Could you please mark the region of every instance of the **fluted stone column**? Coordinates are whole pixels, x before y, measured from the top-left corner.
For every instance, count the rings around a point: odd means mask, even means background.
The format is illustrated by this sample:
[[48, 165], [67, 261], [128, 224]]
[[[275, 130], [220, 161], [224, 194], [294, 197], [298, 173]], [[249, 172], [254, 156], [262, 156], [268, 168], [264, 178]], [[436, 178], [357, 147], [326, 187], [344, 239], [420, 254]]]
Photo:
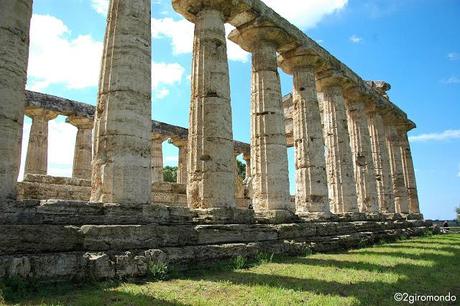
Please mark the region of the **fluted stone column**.
[[111, 0], [110, 4], [105, 38], [94, 131], [94, 155], [92, 177], [92, 187], [91, 202], [110, 202], [132, 204], [138, 204], [149, 203], [151, 199], [151, 132], [152, 128], [151, 111], [151, 0], [133, 0], [129, 1]]
[[29, 49], [29, 37], [30, 21], [32, 13], [32, 0], [0, 0], [0, 132], [0, 199], [5, 198], [16, 198], [16, 182], [18, 177], [21, 154], [22, 131], [25, 102], [25, 87], [27, 75], [27, 69]]
[[369, 126], [369, 131], [372, 149], [372, 155], [376, 179], [377, 190], [380, 212], [385, 213], [395, 213], [395, 208], [393, 194], [391, 171], [386, 139], [384, 121], [380, 110], [376, 106], [371, 104], [367, 109], [368, 122]]
[[239, 32], [230, 37], [246, 50], [252, 52], [251, 118], [251, 171], [253, 194], [253, 206], [255, 211], [294, 211], [295, 209], [290, 201], [287, 150], [281, 89], [277, 60], [277, 46], [282, 39], [282, 33], [277, 29], [256, 21], [254, 24], [238, 30]]
[[393, 190], [395, 205], [395, 212], [405, 214], [409, 213], [409, 208], [408, 191], [405, 184], [401, 141], [399, 133], [398, 134], [399, 123], [395, 122], [395, 118], [390, 114], [385, 117], [385, 119], [387, 142], [387, 146], [389, 154]]
[[151, 145], [151, 173], [152, 183], [161, 182], [165, 181], [164, 180], [163, 171], [164, 166], [163, 159], [163, 149], [162, 145], [164, 140], [162, 137], [157, 136], [153, 136], [152, 138]]
[[362, 97], [358, 94], [352, 93], [346, 102], [347, 113], [351, 147], [352, 151], [354, 169], [356, 184], [358, 203], [361, 212], [374, 213], [379, 213], [379, 206], [377, 193], [376, 178], [372, 154], [372, 149], [368, 125], [366, 110], [366, 105]]
[[329, 195], [333, 212], [338, 214], [345, 213], [353, 213], [358, 212], [356, 189], [352, 156], [343, 92], [340, 80], [325, 77], [318, 79], [321, 92], [319, 96], [323, 115], [322, 119], [324, 127], [323, 132], [325, 140], [325, 145], [327, 149], [326, 164]]
[[175, 140], [174, 143], [178, 148], [179, 150], [178, 166], [177, 177], [177, 183], [180, 184], [187, 184], [188, 174], [188, 169], [187, 171], [188, 163], [188, 145], [187, 141], [183, 140]]
[[72, 177], [74, 178], [91, 180], [91, 176], [92, 148], [92, 132], [94, 123], [94, 119], [83, 117], [77, 117], [73, 116], [68, 118], [68, 122], [75, 126], [79, 130], [77, 131], [74, 154]]
[[32, 118], [32, 122], [29, 139], [24, 174], [31, 174], [47, 175], [48, 157], [48, 121], [57, 118], [57, 113], [41, 109], [26, 109], [26, 115]]
[[[225, 19], [221, 6], [226, 4], [217, 2], [213, 3], [198, 1], [190, 1], [202, 4], [196, 14], [193, 53], [192, 78], [192, 93], [190, 109], [190, 120], [188, 152], [189, 156], [189, 166], [187, 194], [189, 208], [224, 208], [235, 207], [233, 145], [232, 116], [230, 98], [229, 73], [224, 23]], [[174, 4], [186, 1], [174, 1]]]
[[279, 57], [281, 66], [286, 73], [293, 74], [294, 87], [293, 92], [293, 132], [295, 152], [296, 182], [296, 209], [297, 213], [311, 213], [330, 214], [330, 206], [328, 195], [326, 167], [324, 147], [324, 143], [317, 91], [316, 89], [315, 68], [318, 59], [310, 55], [306, 54], [300, 50]]
[[420, 213], [418, 195], [416, 181], [415, 173], [413, 163], [411, 150], [410, 145], [408, 138], [407, 132], [405, 129], [401, 129], [400, 132], [401, 145], [402, 145], [403, 168], [405, 176], [405, 182], [408, 192], [409, 208], [409, 212], [418, 214]]
[[244, 159], [246, 164], [245, 173], [245, 178], [248, 179], [251, 177], [251, 157], [250, 153], [243, 153], [243, 159]]

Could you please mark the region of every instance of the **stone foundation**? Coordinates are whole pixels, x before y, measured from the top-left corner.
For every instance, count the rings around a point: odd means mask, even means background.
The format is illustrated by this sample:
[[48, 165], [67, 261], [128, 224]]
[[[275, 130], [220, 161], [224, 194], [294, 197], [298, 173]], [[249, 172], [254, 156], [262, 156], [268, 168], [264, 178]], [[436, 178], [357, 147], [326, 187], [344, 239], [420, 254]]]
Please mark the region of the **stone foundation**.
[[362, 214], [336, 215], [316, 220], [308, 220], [297, 217], [289, 223], [274, 224], [274, 220], [261, 218], [251, 210], [232, 209], [190, 210], [186, 208], [155, 205], [133, 206], [62, 201], [29, 201], [19, 202], [11, 201], [0, 204], [0, 278], [19, 276], [26, 278], [42, 280], [66, 280], [88, 278], [104, 279], [109, 278], [138, 277], [146, 274], [148, 265], [160, 262], [181, 269], [200, 263], [208, 263], [237, 256], [255, 257], [259, 252], [292, 255], [305, 255], [309, 250], [325, 252], [364, 246], [379, 241], [424, 234], [428, 231], [431, 224], [421, 219], [421, 215], [409, 215], [404, 218], [400, 214], [384, 215], [366, 215]]

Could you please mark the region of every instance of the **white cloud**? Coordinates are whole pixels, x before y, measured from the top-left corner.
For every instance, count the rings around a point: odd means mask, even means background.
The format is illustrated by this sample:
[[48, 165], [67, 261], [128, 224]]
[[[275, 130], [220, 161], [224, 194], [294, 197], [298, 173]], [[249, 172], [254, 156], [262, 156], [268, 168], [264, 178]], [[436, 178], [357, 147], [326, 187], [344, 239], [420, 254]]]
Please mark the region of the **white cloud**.
[[31, 27], [31, 40], [28, 73], [29, 78], [28, 87], [33, 90], [42, 90], [53, 84], [60, 84], [71, 89], [80, 89], [95, 86], [97, 85], [102, 49], [102, 43], [93, 39], [90, 35], [80, 35], [75, 38], [70, 37], [71, 32], [61, 19], [51, 16], [34, 14], [32, 18]]
[[[48, 86], [58, 84], [70, 89], [80, 89], [97, 86], [98, 82], [102, 50], [102, 42], [97, 41], [89, 35], [80, 35], [74, 39], [70, 37], [71, 32], [62, 20], [52, 16], [42, 15], [34, 15], [32, 19], [31, 32], [31, 43], [28, 76], [29, 77], [28, 88], [32, 90], [41, 91], [45, 90]], [[170, 86], [180, 82], [186, 70], [179, 63], [160, 63], [152, 62], [152, 88], [155, 92], [160, 86]], [[166, 92], [164, 88], [161, 93], [164, 97]]]
[[104, 16], [106, 16], [108, 12], [109, 0], [91, 0], [91, 4], [94, 10], [98, 13]]
[[430, 133], [413, 136], [410, 136], [409, 139], [412, 142], [419, 142], [440, 141], [445, 141], [449, 140], [460, 139], [460, 130], [445, 130], [445, 131], [438, 133]]
[[[62, 176], [71, 177], [72, 173], [74, 149], [75, 145], [75, 140], [77, 129], [70, 124], [63, 122], [59, 122], [55, 120], [49, 121], [48, 156], [48, 174], [54, 176]], [[27, 120], [24, 124], [22, 144], [21, 164], [19, 176], [19, 179], [22, 180], [24, 173], [25, 161], [26, 157], [31, 125], [30, 120]]]
[[454, 52], [452, 52], [447, 55], [447, 56], [449, 60], [453, 61], [460, 60], [460, 53]]
[[357, 44], [362, 42], [363, 40], [363, 38], [358, 36], [355, 34], [353, 35], [348, 39], [352, 42], [352, 43]]
[[286, 19], [302, 29], [309, 29], [315, 27], [325, 16], [336, 13], [347, 6], [348, 0], [301, 0], [303, 1], [295, 0], [264, 0], [265, 3]]
[[455, 76], [452, 76], [446, 79], [441, 80], [441, 84], [442, 83], [451, 85], [449, 84], [460, 84], [460, 78]]
[[170, 93], [169, 89], [164, 88], [160, 88], [162, 89], [159, 89], [155, 91], [155, 96], [154, 94], [155, 99], [160, 100], [164, 98], [170, 94]]
[[[182, 18], [178, 20], [175, 20], [169, 17], [158, 19], [152, 17], [152, 35], [153, 39], [167, 38], [171, 39], [171, 44], [174, 54], [188, 54], [193, 52], [194, 24]], [[229, 60], [243, 62], [248, 62], [249, 54], [243, 50], [237, 45], [227, 39], [227, 52]], [[233, 28], [231, 25], [227, 24], [225, 26], [227, 36]]]

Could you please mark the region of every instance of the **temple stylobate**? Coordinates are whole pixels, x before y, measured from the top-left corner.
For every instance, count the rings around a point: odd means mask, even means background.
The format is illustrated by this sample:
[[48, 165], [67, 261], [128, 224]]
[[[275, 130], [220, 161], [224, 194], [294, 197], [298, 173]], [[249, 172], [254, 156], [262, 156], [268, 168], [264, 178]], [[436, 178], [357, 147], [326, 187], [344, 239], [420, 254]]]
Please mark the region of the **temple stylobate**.
[[[193, 43], [189, 129], [151, 120], [151, 0], [110, 1], [101, 67], [97, 106], [25, 90], [32, 0], [5, 0], [0, 3], [0, 217], [0, 239], [7, 242], [0, 247], [0, 277], [15, 275], [39, 278], [55, 278], [93, 275], [101, 279], [124, 275], [144, 275], [148, 262], [165, 260], [174, 265], [220, 259], [240, 254], [252, 256], [261, 251], [295, 254], [308, 248], [333, 249], [353, 247], [383, 239], [425, 233], [428, 225], [420, 214], [414, 169], [407, 133], [416, 126], [388, 97], [389, 84], [382, 81], [366, 81], [260, 0], [172, 0], [172, 7], [195, 26]], [[250, 104], [250, 144], [234, 141], [225, 23], [235, 28], [227, 37], [252, 55], [250, 100], [236, 102]], [[48, 146], [48, 122], [59, 115], [67, 117], [67, 122], [77, 128], [72, 178], [52, 177], [47, 174]], [[165, 140], [179, 148], [176, 182], [164, 182], [163, 145]], [[295, 195], [291, 196], [287, 152], [290, 146], [295, 150]], [[32, 119], [28, 151], [20, 152], [24, 114]], [[282, 98], [279, 69], [292, 76], [293, 93]], [[21, 154], [26, 154], [25, 175], [23, 182], [17, 182]], [[238, 170], [237, 159], [240, 154], [246, 165], [245, 174]], [[32, 241], [41, 235], [49, 235], [50, 239], [39, 244]], [[62, 270], [51, 268], [58, 260]]]

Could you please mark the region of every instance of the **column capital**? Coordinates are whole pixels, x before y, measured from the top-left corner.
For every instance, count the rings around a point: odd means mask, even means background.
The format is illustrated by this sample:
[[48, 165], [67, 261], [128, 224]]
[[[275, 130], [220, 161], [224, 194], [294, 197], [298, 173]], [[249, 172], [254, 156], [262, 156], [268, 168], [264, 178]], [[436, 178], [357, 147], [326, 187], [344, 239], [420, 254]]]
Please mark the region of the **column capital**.
[[221, 11], [225, 21], [232, 19], [235, 16], [246, 10], [248, 8], [241, 5], [237, 5], [234, 1], [222, 0], [172, 0], [172, 5], [174, 10], [183, 16], [191, 22], [195, 23], [196, 19], [200, 12], [204, 10], [214, 10]]
[[48, 121], [51, 120], [55, 119], [59, 114], [58, 113], [53, 111], [35, 107], [28, 107], [25, 109], [25, 113], [28, 117], [33, 118], [37, 117], [39, 118], [43, 118]]
[[278, 55], [278, 64], [283, 71], [288, 74], [293, 74], [295, 71], [304, 69], [309, 68], [315, 69], [319, 66], [321, 62], [321, 58], [313, 53], [313, 51], [308, 48], [303, 47], [299, 47], [284, 53]]
[[257, 18], [252, 22], [233, 30], [228, 37], [231, 41], [239, 45], [243, 49], [248, 52], [253, 52], [259, 48], [263, 47], [265, 45], [270, 45], [277, 49], [284, 45], [291, 43], [292, 39], [287, 32], [263, 18]]
[[330, 68], [316, 73], [316, 81], [318, 91], [323, 91], [328, 88], [335, 87], [339, 87], [345, 89], [350, 86], [352, 86], [350, 80], [346, 78], [342, 72], [338, 69]]
[[79, 129], [93, 129], [94, 124], [94, 120], [93, 118], [85, 117], [71, 116], [67, 118], [66, 121]]

